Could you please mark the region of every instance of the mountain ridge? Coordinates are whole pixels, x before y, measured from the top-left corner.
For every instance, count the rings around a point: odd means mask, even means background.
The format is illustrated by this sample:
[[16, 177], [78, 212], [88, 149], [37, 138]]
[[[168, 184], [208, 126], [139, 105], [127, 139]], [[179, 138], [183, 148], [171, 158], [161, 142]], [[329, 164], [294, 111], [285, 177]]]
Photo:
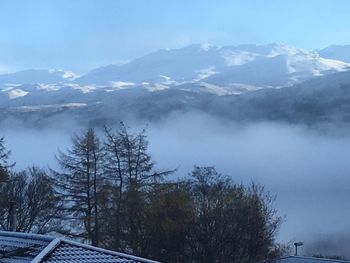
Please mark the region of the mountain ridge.
[[170, 87], [181, 85], [185, 83], [194, 83], [205, 82], [209, 84], [217, 85], [227, 89], [232, 86], [233, 92], [237, 91], [233, 88], [238, 85], [252, 85], [258, 88], [277, 87], [292, 85], [313, 77], [336, 72], [350, 70], [350, 64], [343, 61], [322, 57], [322, 51], [309, 51], [284, 44], [271, 43], [264, 45], [245, 44], [234, 46], [215, 46], [207, 44], [195, 44], [176, 49], [161, 49], [121, 65], [112, 64], [94, 69], [82, 76], [78, 76], [72, 72], [68, 72], [61, 70], [29, 70], [8, 74], [0, 75], [0, 85], [17, 84], [50, 84], [67, 83], [84, 86], [88, 85], [97, 87], [102, 86], [115, 86], [122, 88], [136, 86], [150, 86], [159, 85]]

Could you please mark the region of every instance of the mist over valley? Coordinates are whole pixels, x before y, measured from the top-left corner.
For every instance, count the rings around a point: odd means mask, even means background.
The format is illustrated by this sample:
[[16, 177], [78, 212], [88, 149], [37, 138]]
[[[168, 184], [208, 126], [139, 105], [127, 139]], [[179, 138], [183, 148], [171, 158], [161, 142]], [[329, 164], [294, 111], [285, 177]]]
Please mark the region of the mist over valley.
[[[31, 10], [30, 4], [15, 5], [31, 30], [24, 30], [23, 21], [14, 21], [15, 30], [5, 26], [0, 53], [0, 259], [8, 257], [7, 246], [2, 245], [2, 234], [13, 231], [60, 236], [90, 245], [165, 262], [201, 262], [240, 263], [267, 262], [299, 252], [298, 256], [350, 259], [350, 45], [347, 8], [318, 2], [298, 4], [293, 1], [272, 4], [267, 2], [236, 3], [182, 2], [167, 4], [157, 0], [137, 3], [138, 9], [125, 1], [78, 1], [72, 4], [68, 1], [33, 4], [43, 13], [32, 18], [23, 8]], [[20, 249], [16, 257], [28, 259], [32, 255]]]

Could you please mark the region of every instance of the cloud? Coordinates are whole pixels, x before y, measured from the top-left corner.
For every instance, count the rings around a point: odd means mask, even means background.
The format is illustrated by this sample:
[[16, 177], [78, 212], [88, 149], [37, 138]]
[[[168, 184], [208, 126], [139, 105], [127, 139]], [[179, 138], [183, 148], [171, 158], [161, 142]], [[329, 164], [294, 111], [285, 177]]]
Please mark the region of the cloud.
[[[285, 242], [290, 240], [304, 241], [305, 245], [301, 250], [301, 254], [324, 253], [330, 255], [343, 253], [347, 248], [337, 248], [339, 233], [344, 233], [342, 240], [350, 239], [350, 226], [350, 205], [348, 201], [350, 197], [350, 169], [348, 157], [350, 146], [350, 135], [322, 134], [317, 130], [309, 129], [303, 126], [285, 125], [274, 123], [264, 123], [246, 124], [223, 121], [209, 117], [203, 114], [192, 113], [173, 115], [161, 122], [148, 124], [148, 131], [151, 153], [158, 169], [168, 169], [179, 168], [173, 178], [186, 177], [194, 165], [206, 166], [215, 165], [218, 171], [231, 177], [238, 183], [249, 183], [253, 181], [260, 183], [277, 198], [275, 205], [280, 215], [285, 217], [278, 239]], [[17, 163], [19, 169], [33, 164], [57, 166], [54, 156], [58, 148], [65, 149], [70, 146], [70, 136], [77, 131], [81, 131], [82, 127], [74, 127], [75, 121], [70, 122], [64, 118], [65, 128], [53, 126], [49, 129], [31, 130], [6, 125], [0, 131], [6, 138], [7, 144], [12, 151], [12, 157]], [[137, 131], [144, 128], [146, 124], [139, 121], [125, 123]], [[324, 237], [330, 236], [327, 249], [324, 248]], [[56, 125], [61, 125], [60, 120]]]

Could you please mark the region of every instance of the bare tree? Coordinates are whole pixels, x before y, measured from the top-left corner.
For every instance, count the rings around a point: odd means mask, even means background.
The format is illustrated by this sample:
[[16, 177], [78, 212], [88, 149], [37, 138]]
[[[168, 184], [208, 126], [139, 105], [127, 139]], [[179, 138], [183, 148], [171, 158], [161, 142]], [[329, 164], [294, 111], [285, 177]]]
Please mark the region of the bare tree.
[[14, 165], [14, 163], [9, 163], [9, 159], [11, 152], [12, 151], [8, 150], [5, 144], [5, 139], [4, 137], [0, 137], [0, 184], [5, 182], [7, 178], [9, 171], [9, 169], [13, 167]]
[[[7, 201], [5, 205], [0, 208], [0, 225], [3, 230], [14, 230], [24, 232], [47, 233], [55, 230], [60, 218], [60, 203], [56, 194], [55, 195], [53, 184], [51, 179], [44, 170], [36, 167], [33, 167], [18, 173], [11, 173], [6, 183], [0, 188]], [[15, 225], [11, 227], [11, 224], [14, 224], [13, 220], [16, 220]]]
[[10, 173], [10, 169], [15, 165], [13, 164], [9, 164], [9, 159], [11, 152], [11, 151], [6, 148], [5, 141], [4, 137], [0, 137], [0, 208], [5, 208], [9, 206], [10, 202], [10, 201], [4, 190], [4, 188], [7, 184], [9, 179]]
[[9, 157], [11, 153], [11, 151], [7, 149], [5, 143], [5, 139], [4, 137], [0, 137], [0, 168], [5, 169], [6, 169], [13, 166], [15, 164], [9, 164]]
[[233, 183], [230, 179], [217, 173], [214, 167], [195, 167], [192, 173], [192, 187], [191, 191], [194, 199], [196, 210], [196, 218], [192, 223], [191, 230], [188, 236], [189, 245], [191, 253], [191, 258], [198, 262], [257, 262], [268, 258], [275, 255], [276, 251], [276, 247], [275, 236], [281, 222], [281, 218], [277, 216], [275, 211], [272, 206], [273, 198], [261, 187], [253, 184], [249, 187]]
[[65, 204], [65, 208], [67, 213], [67, 219], [72, 219], [70, 220], [76, 224], [67, 230], [71, 235], [87, 239], [91, 241], [94, 246], [99, 244], [99, 219], [99, 193], [103, 184], [102, 163], [103, 155], [101, 149], [100, 142], [94, 130], [90, 128], [85, 133], [80, 136], [76, 135], [72, 140], [72, 148], [67, 151], [67, 153], [59, 152], [57, 159], [59, 164], [63, 172], [54, 172], [56, 182], [56, 186]]
[[148, 152], [148, 142], [145, 129], [138, 133], [131, 133], [123, 123], [120, 123], [120, 128], [113, 132], [111, 128], [105, 127], [105, 162], [105, 170], [114, 188], [114, 200], [113, 204], [116, 209], [112, 210], [113, 216], [104, 216], [108, 219], [113, 217], [115, 221], [103, 225], [110, 225], [114, 226], [105, 233], [111, 235], [109, 239], [115, 249], [130, 249], [136, 254], [140, 249], [140, 240], [141, 214], [145, 206], [145, 196], [152, 185], [158, 182], [174, 171], [165, 171], [159, 172], [154, 170], [154, 163], [151, 156]]

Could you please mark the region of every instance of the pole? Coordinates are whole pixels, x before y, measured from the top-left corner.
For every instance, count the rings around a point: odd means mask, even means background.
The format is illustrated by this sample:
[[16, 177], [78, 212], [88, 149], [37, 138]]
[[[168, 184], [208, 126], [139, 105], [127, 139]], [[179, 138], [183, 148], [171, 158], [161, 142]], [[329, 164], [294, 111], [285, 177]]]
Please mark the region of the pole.
[[295, 256], [298, 256], [298, 246], [303, 246], [303, 242], [296, 242], [294, 243], [295, 249]]
[[14, 201], [10, 201], [9, 214], [9, 230], [12, 231], [16, 231], [17, 224], [16, 215], [16, 202]]

